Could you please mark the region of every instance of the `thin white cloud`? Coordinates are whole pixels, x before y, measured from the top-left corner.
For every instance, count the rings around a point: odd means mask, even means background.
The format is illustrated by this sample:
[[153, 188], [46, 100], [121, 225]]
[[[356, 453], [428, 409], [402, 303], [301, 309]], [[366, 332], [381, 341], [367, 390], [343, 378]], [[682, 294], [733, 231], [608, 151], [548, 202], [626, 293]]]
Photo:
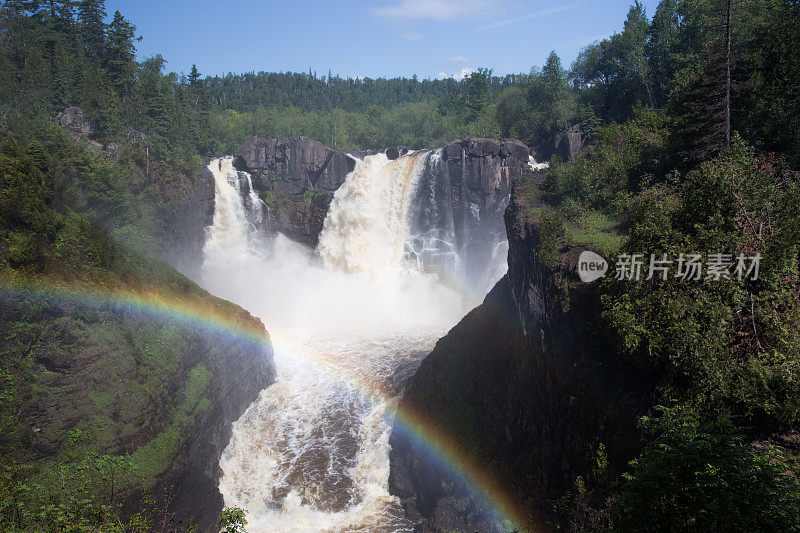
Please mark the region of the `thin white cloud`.
[[454, 56], [448, 58], [443, 61], [446, 63], [467, 63], [468, 61], [467, 57], [461, 56]]
[[406, 33], [403, 37], [408, 41], [413, 42], [417, 42], [422, 40], [424, 36], [420, 33], [415, 32], [411, 32], [410, 33]]
[[476, 70], [472, 67], [463, 67], [460, 72], [451, 74], [449, 75], [444, 72], [440, 72], [436, 78], [441, 80], [448, 78], [452, 78], [458, 81], [460, 81], [469, 76]]
[[561, 6], [544, 9], [516, 17], [498, 21], [489, 24], [478, 28], [480, 30], [488, 30], [497, 28], [520, 22], [542, 17], [575, 9], [583, 5], [582, 3], [578, 3], [565, 6]]
[[505, 4], [507, 0], [401, 0], [396, 4], [371, 9], [372, 14], [379, 17], [403, 19], [454, 20], [452, 19], [486, 17], [494, 13]]

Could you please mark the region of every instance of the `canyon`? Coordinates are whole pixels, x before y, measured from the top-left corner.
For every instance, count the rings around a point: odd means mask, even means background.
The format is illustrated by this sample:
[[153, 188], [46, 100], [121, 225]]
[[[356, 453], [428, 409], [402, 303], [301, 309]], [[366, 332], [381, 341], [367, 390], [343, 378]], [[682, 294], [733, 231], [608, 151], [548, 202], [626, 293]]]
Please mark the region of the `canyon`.
[[[561, 250], [558, 267], [546, 267], [538, 258], [538, 226], [515, 182], [536, 170], [531, 182], [544, 176], [527, 146], [517, 140], [462, 139], [437, 150], [414, 152], [399, 148], [360, 153], [337, 152], [302, 136], [294, 139], [251, 139], [233, 156], [212, 160], [207, 171], [215, 178], [217, 209], [206, 236], [204, 287], [251, 310], [269, 325], [283, 330], [276, 341], [279, 378], [235, 425], [233, 440], [223, 456], [222, 490], [226, 503], [253, 510], [256, 527], [287, 529], [356, 522], [365, 527], [493, 530], [505, 518], [470, 488], [470, 478], [442, 466], [426, 441], [411, 437], [401, 414], [393, 428], [389, 422], [395, 409], [444, 432], [465, 455], [492, 465], [491, 477], [521, 498], [509, 498], [540, 527], [546, 522], [549, 502], [569, 490], [577, 477], [588, 473], [601, 443], [615, 466], [623, 465], [638, 447], [636, 420], [648, 400], [634, 377], [617, 367], [595, 324], [595, 286], [576, 282], [575, 264], [582, 247]], [[220, 216], [220, 196], [232, 193], [240, 204], [224, 222]], [[430, 307], [423, 317], [408, 318], [417, 306]], [[392, 300], [392, 313], [374, 301]], [[569, 134], [555, 142], [554, 151], [570, 139]], [[442, 280], [456, 291], [443, 290]], [[308, 362], [323, 369], [309, 371]]]
[[[176, 520], [210, 530], [224, 505], [246, 509], [251, 530], [344, 529], [399, 531], [413, 528], [490, 530], [521, 522], [482, 489], [474, 473], [457, 468], [457, 458], [512, 465], [531, 445], [543, 455], [524, 464], [526, 475], [497, 469], [490, 477], [529, 496], [518, 509], [539, 510], [583, 469], [604, 433], [624, 435], [637, 408], [602, 414], [603, 404], [628, 401], [613, 394], [619, 374], [606, 366], [607, 353], [592, 330], [590, 286], [565, 303], [560, 279], [571, 274], [547, 270], [537, 260], [536, 221], [523, 218], [518, 187], [544, 175], [535, 151], [514, 139], [463, 138], [436, 149], [338, 152], [306, 137], [251, 140], [230, 156], [210, 157], [197, 175], [169, 178], [157, 167], [142, 169], [150, 195], [165, 207], [155, 212], [163, 235], [160, 256], [212, 294], [245, 308], [243, 320], [269, 338], [268, 344], [252, 348], [199, 332], [183, 334], [193, 343], [169, 367], [162, 405], [185, 405], [185, 412], [148, 411], [118, 423], [144, 427], [140, 433], [104, 449], [110, 453], [142, 454], [164, 438], [148, 419], [170, 435], [172, 448], [144, 484], [122, 491], [130, 513], [138, 509], [145, 492], [163, 496]], [[69, 389], [72, 377], [94, 372], [81, 352], [105, 349], [101, 342], [65, 359], [57, 346], [42, 357]], [[39, 408], [40, 442], [47, 455], [47, 409]], [[611, 459], [627, 457], [631, 450], [607, 442]], [[192, 397], [198, 378], [202, 386], [196, 408], [180, 399]], [[119, 316], [123, 328], [136, 328], [138, 317]], [[575, 397], [586, 387], [598, 389], [575, 406]], [[555, 140], [551, 151], [562, 150], [569, 134]], [[99, 221], [114, 229], [112, 214]]]

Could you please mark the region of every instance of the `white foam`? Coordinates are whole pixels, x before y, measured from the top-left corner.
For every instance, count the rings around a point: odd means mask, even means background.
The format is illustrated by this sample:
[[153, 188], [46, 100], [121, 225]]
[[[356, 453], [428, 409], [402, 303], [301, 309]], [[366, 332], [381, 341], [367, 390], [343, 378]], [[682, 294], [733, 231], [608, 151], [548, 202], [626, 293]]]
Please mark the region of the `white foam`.
[[540, 163], [536, 161], [536, 160], [533, 156], [529, 156], [529, 167], [534, 171], [539, 171], [543, 170], [548, 169], [550, 165], [549, 162]]

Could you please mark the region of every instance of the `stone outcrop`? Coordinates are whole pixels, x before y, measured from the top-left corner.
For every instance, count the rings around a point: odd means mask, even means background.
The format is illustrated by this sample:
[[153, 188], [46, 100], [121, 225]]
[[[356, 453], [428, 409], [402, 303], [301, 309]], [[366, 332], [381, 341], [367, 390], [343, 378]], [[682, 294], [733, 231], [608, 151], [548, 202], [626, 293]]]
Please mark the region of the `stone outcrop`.
[[581, 129], [581, 124], [572, 126], [567, 132], [555, 136], [552, 141], [545, 142], [539, 145], [532, 150], [532, 154], [537, 162], [548, 162], [555, 155], [559, 157], [564, 161], [572, 159], [584, 153], [587, 147]]
[[[423, 425], [442, 428], [453, 444], [483, 468], [488, 465], [496, 482], [507, 489], [522, 515], [533, 517], [527, 526], [537, 530], [547, 521], [551, 503], [573, 489], [577, 476], [591, 476], [597, 449], [603, 443], [613, 467], [622, 468], [640, 446], [637, 418], [650, 403], [646, 377], [633, 375], [618, 362], [599, 329], [597, 283], [580, 283], [575, 268], [582, 245], [561, 249], [559, 264], [551, 269], [538, 259], [540, 235], [535, 206], [525, 204], [531, 196], [516, 188], [505, 217], [509, 241], [509, 270], [484, 301], [439, 341], [431, 354], [423, 360], [402, 401], [400, 410], [413, 412]], [[472, 497], [470, 489], [431, 459], [427, 449], [398, 430], [391, 437], [392, 451], [391, 490], [405, 502], [408, 516], [422, 520], [424, 528], [466, 531], [491, 531], [490, 520]], [[447, 519], [460, 515], [460, 522]]]
[[387, 148], [385, 152], [389, 160], [396, 160], [401, 156], [407, 154], [410, 150], [406, 147], [402, 146], [393, 147]]
[[319, 142], [306, 137], [267, 139], [254, 137], [242, 146], [237, 152], [234, 165], [239, 169], [251, 173], [254, 179], [254, 186], [261, 192], [270, 211], [275, 229], [298, 241], [314, 246], [322, 227], [333, 193], [344, 181], [347, 175], [355, 167], [355, 160], [346, 153], [333, 150]]
[[197, 176], [164, 176], [160, 169], [151, 169], [149, 180], [155, 194], [165, 206], [159, 214], [162, 225], [163, 240], [161, 250], [155, 253], [165, 261], [191, 277], [195, 276], [202, 264], [202, 250], [205, 238], [205, 230], [213, 221], [215, 194], [213, 177], [207, 167], [204, 165]]
[[529, 171], [529, 148], [523, 143], [515, 139], [498, 140], [482, 138], [467, 138], [449, 143], [443, 148], [443, 157], [447, 161], [450, 183], [461, 183], [463, 179], [464, 190], [468, 196], [468, 200], [477, 204], [482, 209], [489, 209], [508, 199], [514, 180], [519, 176]]
[[78, 137], [87, 137], [93, 133], [94, 129], [92, 121], [83, 111], [81, 108], [72, 106], [67, 108], [56, 116], [56, 120], [61, 127], [71, 134]]
[[[502, 222], [502, 214], [508, 203], [514, 181], [520, 176], [530, 171], [528, 147], [520, 141], [513, 139], [464, 138], [447, 144], [441, 151], [444, 166], [437, 172], [428, 169], [419, 188], [426, 195], [430, 189], [437, 187], [449, 187], [447, 194], [437, 195], [449, 199], [455, 241], [459, 244], [462, 257], [470, 257], [469, 266], [473, 270], [466, 275], [482, 292], [488, 288], [479, 280], [480, 273], [484, 273], [494, 253], [496, 244], [504, 240], [505, 229]], [[436, 180], [439, 184], [426, 184], [425, 180]]]

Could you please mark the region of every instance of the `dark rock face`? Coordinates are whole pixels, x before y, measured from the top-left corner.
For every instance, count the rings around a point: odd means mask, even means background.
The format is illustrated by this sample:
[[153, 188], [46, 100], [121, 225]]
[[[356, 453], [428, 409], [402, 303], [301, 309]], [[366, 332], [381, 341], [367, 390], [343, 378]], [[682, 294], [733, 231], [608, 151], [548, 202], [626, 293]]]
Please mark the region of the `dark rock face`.
[[321, 143], [306, 137], [267, 139], [254, 137], [238, 150], [236, 156], [237, 169], [250, 172], [254, 179], [254, 187], [261, 192], [270, 211], [274, 228], [303, 243], [314, 246], [322, 227], [333, 193], [344, 181], [347, 174], [355, 167], [355, 160], [345, 153], [332, 150]]
[[459, 182], [464, 177], [466, 188], [476, 193], [475, 198], [485, 205], [494, 202], [498, 196], [508, 197], [511, 191], [511, 186], [514, 178], [528, 171], [529, 153], [528, 147], [520, 141], [513, 139], [499, 140], [479, 138], [466, 138], [459, 141], [454, 141], [444, 146], [444, 157], [448, 163], [451, 182]]
[[[574, 487], [576, 477], [590, 475], [598, 445], [605, 445], [611, 465], [621, 469], [639, 448], [638, 417], [650, 403], [644, 377], [631, 375], [616, 359], [599, 330], [597, 284], [582, 284], [574, 271], [582, 246], [562, 250], [559, 266], [551, 270], [538, 260], [539, 234], [537, 221], [524, 219], [520, 196], [514, 195], [505, 217], [509, 240], [509, 271], [480, 305], [439, 341], [431, 354], [423, 361], [403, 399], [401, 410], [409, 409], [427, 423], [441, 429], [480, 465], [493, 465], [494, 478], [515, 498], [522, 515], [535, 517], [529, 526], [542, 526], [551, 509], [550, 503]], [[425, 527], [446, 529], [453, 525], [442, 511], [470, 497], [469, 489], [435, 464], [417, 442], [396, 431], [392, 434], [391, 490], [405, 501], [409, 517], [423, 517]], [[486, 515], [474, 507], [464, 515], [474, 517], [456, 530], [485, 530]]]
[[391, 147], [386, 149], [385, 154], [389, 160], [396, 160], [401, 156], [406, 154], [410, 151], [407, 147], [400, 146], [396, 147]]
[[213, 223], [215, 193], [213, 176], [204, 164], [196, 176], [172, 178], [169, 185], [164, 185], [164, 177], [157, 168], [151, 171], [151, 181], [159, 198], [165, 200], [166, 206], [160, 214], [165, 242], [162, 251], [158, 254], [163, 260], [191, 277], [196, 275], [203, 261], [202, 250], [205, 238], [205, 229]]
[[580, 124], [570, 127], [567, 132], [555, 136], [551, 142], [543, 143], [532, 150], [534, 158], [539, 162], [548, 162], [553, 155], [557, 155], [564, 161], [572, 159], [582, 154], [586, 149], [586, 144], [580, 128]]

